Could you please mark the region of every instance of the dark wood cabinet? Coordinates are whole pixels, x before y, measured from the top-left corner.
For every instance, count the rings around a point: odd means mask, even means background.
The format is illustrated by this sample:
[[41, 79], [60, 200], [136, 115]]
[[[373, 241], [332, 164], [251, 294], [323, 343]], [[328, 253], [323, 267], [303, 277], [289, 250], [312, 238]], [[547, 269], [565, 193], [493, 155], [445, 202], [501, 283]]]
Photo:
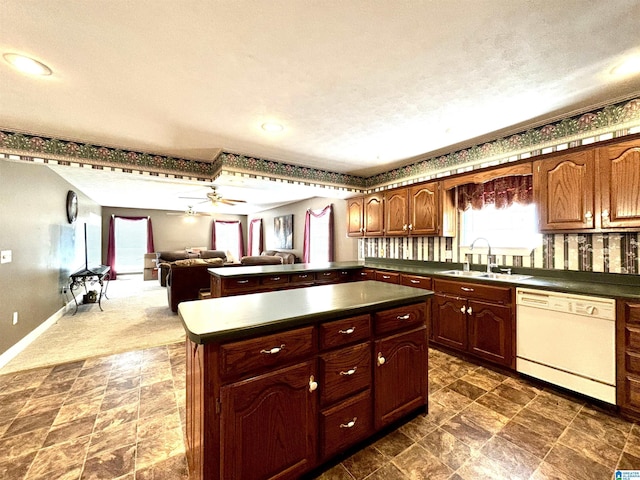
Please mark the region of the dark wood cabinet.
[[220, 392], [221, 408], [220, 421], [221, 449], [221, 479], [234, 478], [252, 480], [290, 478], [296, 478], [316, 464], [317, 414], [317, 395], [310, 386], [316, 371], [315, 362], [309, 361], [222, 387]]
[[617, 355], [617, 403], [623, 413], [635, 420], [640, 420], [640, 302], [636, 300], [618, 299], [616, 306], [617, 312], [616, 331]]
[[392, 422], [427, 405], [428, 367], [428, 351], [426, 323], [430, 312], [429, 300], [396, 306], [266, 334], [200, 345], [187, 340], [187, 390], [186, 415], [187, 453], [191, 478], [198, 480], [247, 479], [296, 479]]
[[431, 321], [433, 330], [432, 342], [461, 351], [510, 368], [515, 368], [515, 328], [513, 304], [512, 305], [513, 289], [509, 287], [500, 287], [478, 283], [453, 281], [436, 279], [434, 283], [435, 296], [433, 297]]
[[388, 283], [399, 284], [400, 282], [400, 274], [396, 272], [384, 271], [376, 271], [375, 276], [375, 280], [384, 282]]
[[427, 334], [426, 325], [417, 329], [384, 337], [375, 341], [375, 362], [374, 379], [375, 389], [374, 410], [375, 414], [374, 423], [376, 429], [380, 429], [416, 409], [427, 402], [427, 384], [424, 380], [427, 376], [428, 363]]

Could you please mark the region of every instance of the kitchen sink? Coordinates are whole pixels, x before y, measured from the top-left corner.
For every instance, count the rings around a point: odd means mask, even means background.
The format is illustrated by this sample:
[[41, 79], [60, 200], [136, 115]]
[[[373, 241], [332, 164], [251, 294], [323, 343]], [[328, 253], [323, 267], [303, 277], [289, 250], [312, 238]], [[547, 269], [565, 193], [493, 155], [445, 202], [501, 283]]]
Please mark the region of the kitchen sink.
[[441, 274], [446, 275], [465, 277], [485, 278], [487, 279], [505, 281], [518, 281], [530, 278], [532, 277], [529, 275], [512, 274], [502, 273], [490, 273], [479, 271], [450, 270], [449, 270], [440, 272]]
[[509, 274], [503, 273], [485, 273], [484, 278], [496, 280], [513, 281], [517, 281], [527, 279], [532, 277], [529, 275]]
[[471, 277], [484, 277], [488, 274], [486, 272], [476, 271], [451, 270], [447, 270], [449, 271], [444, 271], [439, 273], [446, 275], [460, 276]]

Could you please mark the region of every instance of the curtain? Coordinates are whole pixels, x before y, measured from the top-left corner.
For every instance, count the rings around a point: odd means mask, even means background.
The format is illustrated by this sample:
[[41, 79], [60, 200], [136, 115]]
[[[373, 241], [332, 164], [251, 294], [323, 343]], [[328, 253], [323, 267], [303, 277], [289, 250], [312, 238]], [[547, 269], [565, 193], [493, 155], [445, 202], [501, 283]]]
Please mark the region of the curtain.
[[[248, 255], [260, 255], [264, 249], [263, 241], [262, 228], [262, 219], [252, 219], [249, 226], [248, 239]], [[254, 244], [257, 244], [257, 251], [254, 251]]]
[[[313, 260], [326, 260], [330, 262], [334, 261], [334, 241], [333, 212], [332, 205], [330, 205], [319, 211], [315, 211], [308, 209], [305, 216], [304, 243], [303, 244], [303, 262], [307, 263]], [[312, 252], [316, 252], [318, 256], [322, 255], [324, 258], [320, 259], [314, 258]], [[317, 221], [320, 219], [324, 221]]]
[[[234, 260], [239, 261], [244, 255], [244, 246], [242, 225], [240, 221], [228, 221], [214, 220], [213, 224], [211, 241], [212, 249], [225, 250], [236, 250], [230, 253], [237, 253], [238, 257]], [[234, 235], [237, 239], [232, 240], [237, 242], [235, 248], [231, 245], [225, 244], [228, 240], [227, 231], [221, 230], [232, 226], [237, 224], [237, 230]], [[216, 232], [217, 228], [222, 229], [218, 232]]]
[[459, 211], [464, 211], [470, 208], [477, 209], [481, 209], [487, 205], [495, 205], [495, 208], [500, 209], [509, 207], [514, 203], [519, 203], [525, 205], [532, 203], [533, 199], [532, 175], [521, 175], [498, 178], [482, 184], [474, 184], [472, 183], [458, 186], [456, 190], [458, 207]]
[[127, 220], [136, 221], [147, 220], [147, 240], [146, 253], [151, 253], [155, 252], [153, 237], [152, 223], [150, 217], [118, 216], [112, 215], [110, 219], [108, 236], [107, 257], [107, 265], [110, 266], [110, 280], [115, 280], [117, 277], [117, 273], [115, 269], [116, 261], [115, 229], [115, 219], [117, 218]]

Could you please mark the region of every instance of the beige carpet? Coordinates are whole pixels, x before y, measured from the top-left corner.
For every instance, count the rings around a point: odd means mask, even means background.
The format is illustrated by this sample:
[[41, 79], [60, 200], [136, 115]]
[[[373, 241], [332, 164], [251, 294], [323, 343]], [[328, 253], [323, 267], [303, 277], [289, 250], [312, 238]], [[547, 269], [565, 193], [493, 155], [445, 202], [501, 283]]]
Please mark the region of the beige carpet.
[[171, 311], [167, 302], [166, 288], [160, 286], [157, 280], [143, 281], [141, 275], [128, 275], [111, 282], [107, 292], [109, 299], [102, 299], [102, 313], [97, 304], [82, 305], [75, 316], [73, 308], [0, 370], [0, 374], [59, 364], [87, 358], [140, 349], [182, 341], [186, 336], [178, 316]]

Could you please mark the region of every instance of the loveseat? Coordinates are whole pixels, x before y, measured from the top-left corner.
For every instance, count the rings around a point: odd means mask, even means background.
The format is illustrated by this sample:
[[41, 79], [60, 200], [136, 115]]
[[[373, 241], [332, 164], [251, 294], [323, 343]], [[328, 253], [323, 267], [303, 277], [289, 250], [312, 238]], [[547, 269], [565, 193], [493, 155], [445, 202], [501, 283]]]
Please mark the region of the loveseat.
[[273, 256], [282, 257], [282, 264], [293, 264], [297, 262], [297, 258], [293, 253], [287, 252], [282, 252], [274, 250], [266, 250], [261, 253], [261, 256]]
[[196, 258], [177, 260], [171, 263], [168, 267], [169, 271], [166, 278], [166, 283], [168, 303], [173, 312], [177, 312], [179, 302], [198, 300], [201, 291], [210, 289], [210, 276], [207, 269], [218, 267], [224, 268], [225, 264], [221, 257], [204, 259], [202, 258]]
[[156, 252], [156, 264], [158, 268], [158, 278], [161, 286], [166, 286], [166, 279], [170, 269], [170, 265], [177, 261], [198, 258], [206, 259], [215, 258], [222, 258], [225, 263], [227, 258], [225, 252], [221, 250], [188, 250], [163, 251]]

